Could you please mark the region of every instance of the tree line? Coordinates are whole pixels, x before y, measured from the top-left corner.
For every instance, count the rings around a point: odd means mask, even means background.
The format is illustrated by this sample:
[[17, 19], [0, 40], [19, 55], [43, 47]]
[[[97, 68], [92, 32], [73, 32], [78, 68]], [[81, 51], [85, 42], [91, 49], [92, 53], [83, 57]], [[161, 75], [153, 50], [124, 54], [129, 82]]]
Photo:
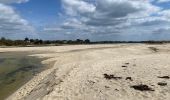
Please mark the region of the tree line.
[[16, 40], [6, 39], [5, 37], [1, 37], [0, 42], [0, 46], [34, 46], [39, 45], [39, 46], [43, 45], [41, 46], [45, 45], [43, 46], [48, 45], [57, 45], [72, 44], [89, 44], [92, 42], [88, 39], [82, 40], [81, 39], [73, 40], [49, 40], [35, 39], [30, 39], [26, 37], [25, 39], [21, 40]]
[[6, 39], [5, 37], [1, 37], [0, 40], [0, 46], [46, 46], [51, 45], [55, 46], [60, 45], [65, 45], [69, 44], [67, 45], [71, 44], [69, 45], [84, 44], [108, 44], [123, 43], [140, 43], [153, 44], [157, 44], [170, 43], [170, 41], [152, 41], [154, 40], [146, 41], [102, 41], [92, 42], [88, 39], [82, 40], [83, 39], [69, 40], [50, 40], [34, 39], [30, 39], [26, 37], [25, 39], [21, 40], [16, 40]]

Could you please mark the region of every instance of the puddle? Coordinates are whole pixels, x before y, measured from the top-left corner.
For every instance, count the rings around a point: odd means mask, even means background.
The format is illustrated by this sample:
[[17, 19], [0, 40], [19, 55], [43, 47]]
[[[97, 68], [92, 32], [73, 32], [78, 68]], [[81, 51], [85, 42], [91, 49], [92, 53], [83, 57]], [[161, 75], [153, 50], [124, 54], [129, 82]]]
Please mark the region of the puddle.
[[44, 59], [40, 59], [35, 57], [30, 57], [26, 55], [30, 55], [32, 53], [21, 52], [19, 52], [11, 53], [0, 53], [0, 100], [2, 100], [4, 99], [13, 93], [18, 89], [32, 78], [38, 73], [45, 69], [44, 65], [41, 64], [41, 61]]

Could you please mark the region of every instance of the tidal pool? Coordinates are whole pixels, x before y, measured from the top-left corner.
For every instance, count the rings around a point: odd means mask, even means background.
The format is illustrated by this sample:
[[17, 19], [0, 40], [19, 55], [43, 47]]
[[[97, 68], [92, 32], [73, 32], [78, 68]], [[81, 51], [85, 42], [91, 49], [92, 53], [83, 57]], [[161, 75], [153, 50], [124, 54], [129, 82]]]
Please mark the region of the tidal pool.
[[45, 65], [41, 64], [41, 61], [44, 59], [35, 58], [37, 57], [31, 57], [27, 55], [29, 55], [32, 53], [22, 52], [11, 52], [9, 53], [0, 53], [0, 100], [2, 100], [4, 99], [13, 93], [18, 89], [32, 78], [38, 73], [45, 69]]

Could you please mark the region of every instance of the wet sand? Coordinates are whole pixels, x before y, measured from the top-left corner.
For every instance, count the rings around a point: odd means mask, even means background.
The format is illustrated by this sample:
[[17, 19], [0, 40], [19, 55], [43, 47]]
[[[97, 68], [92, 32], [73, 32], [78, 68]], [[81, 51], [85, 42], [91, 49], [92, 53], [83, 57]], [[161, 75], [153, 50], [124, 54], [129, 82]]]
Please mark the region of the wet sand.
[[9, 97], [8, 100], [72, 100], [169, 100], [170, 98], [170, 48], [170, 44], [157, 45], [135, 44], [116, 44], [114, 45], [85, 45], [67, 46], [49, 47], [45, 47], [13, 48], [0, 48], [0, 52], [7, 51], [9, 52], [14, 51], [37, 51], [41, 53], [32, 55], [40, 58], [49, 57], [49, 59], [43, 61], [43, 63], [48, 63], [55, 62], [53, 67], [44, 71], [39, 74]]
[[14, 92], [19, 88], [26, 83], [34, 76], [38, 73], [45, 69], [44, 65], [41, 64], [41, 60], [43, 60], [44, 59], [39, 59], [35, 57], [33, 57], [27, 56], [31, 54], [32, 53], [26, 52], [10, 52], [5, 53], [0, 53], [0, 100], [2, 100], [4, 99]]

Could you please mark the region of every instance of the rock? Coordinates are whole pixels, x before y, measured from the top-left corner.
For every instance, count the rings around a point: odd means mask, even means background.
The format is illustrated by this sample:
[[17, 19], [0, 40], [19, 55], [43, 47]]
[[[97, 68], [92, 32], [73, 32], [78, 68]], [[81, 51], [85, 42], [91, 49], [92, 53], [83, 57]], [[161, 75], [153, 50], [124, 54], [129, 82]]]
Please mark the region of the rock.
[[126, 80], [134, 81], [133, 80], [131, 77], [126, 77]]
[[124, 64], [129, 65], [131, 63], [126, 63]]

